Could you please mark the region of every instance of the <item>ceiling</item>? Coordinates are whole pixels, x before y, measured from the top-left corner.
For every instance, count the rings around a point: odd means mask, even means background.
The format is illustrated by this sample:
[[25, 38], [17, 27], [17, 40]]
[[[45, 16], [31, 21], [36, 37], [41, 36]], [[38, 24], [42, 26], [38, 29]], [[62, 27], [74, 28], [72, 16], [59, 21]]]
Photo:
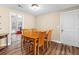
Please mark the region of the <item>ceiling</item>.
[[69, 8], [74, 7], [79, 5], [77, 4], [39, 4], [40, 8], [37, 10], [32, 10], [31, 7], [32, 4], [22, 4], [21, 3], [19, 8], [18, 5], [20, 4], [3, 4], [1, 5], [0, 6], [2, 6], [10, 8], [19, 10], [25, 12], [29, 13], [35, 16], [46, 13], [51, 12], [55, 12]]

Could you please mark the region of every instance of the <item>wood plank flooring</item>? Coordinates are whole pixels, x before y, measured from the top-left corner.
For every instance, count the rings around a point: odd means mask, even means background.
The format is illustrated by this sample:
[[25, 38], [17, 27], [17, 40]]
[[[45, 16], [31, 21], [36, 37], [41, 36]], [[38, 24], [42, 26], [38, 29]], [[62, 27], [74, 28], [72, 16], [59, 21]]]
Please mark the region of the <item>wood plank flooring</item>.
[[[50, 47], [47, 49], [42, 53], [42, 51], [40, 51], [40, 56], [41, 54], [44, 55], [79, 55], [79, 48], [77, 47], [70, 46], [62, 44], [63, 43], [58, 43], [52, 42], [51, 47]], [[13, 45], [8, 47], [2, 50], [0, 50], [0, 55], [25, 55], [26, 54], [26, 50], [23, 54], [20, 47], [20, 44], [15, 44]], [[29, 53], [28, 55], [30, 55]]]

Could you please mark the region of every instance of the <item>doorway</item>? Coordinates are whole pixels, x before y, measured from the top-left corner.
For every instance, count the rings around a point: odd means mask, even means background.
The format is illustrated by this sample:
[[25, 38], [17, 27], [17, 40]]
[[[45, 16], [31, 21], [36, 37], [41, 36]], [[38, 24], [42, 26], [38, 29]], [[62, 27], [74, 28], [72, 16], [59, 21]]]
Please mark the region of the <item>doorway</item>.
[[11, 13], [10, 16], [11, 18], [10, 25], [11, 23], [10, 28], [10, 33], [11, 41], [11, 45], [14, 45], [15, 43], [15, 45], [20, 43], [21, 39], [21, 32], [22, 34], [21, 30], [23, 27], [23, 17], [24, 16], [13, 13]]

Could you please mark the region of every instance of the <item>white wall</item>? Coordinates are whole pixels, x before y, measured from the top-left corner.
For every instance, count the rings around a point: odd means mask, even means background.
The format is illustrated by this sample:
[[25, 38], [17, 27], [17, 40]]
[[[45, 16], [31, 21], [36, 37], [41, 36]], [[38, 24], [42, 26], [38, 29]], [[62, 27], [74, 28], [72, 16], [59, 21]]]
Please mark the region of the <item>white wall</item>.
[[38, 28], [38, 30], [47, 30], [52, 29], [52, 40], [55, 41], [60, 41], [60, 34], [59, 27], [60, 19], [59, 21], [60, 17], [60, 13], [58, 12], [52, 13], [54, 12], [50, 13], [49, 13], [41, 15], [36, 17], [36, 25], [37, 23], [36, 28]]

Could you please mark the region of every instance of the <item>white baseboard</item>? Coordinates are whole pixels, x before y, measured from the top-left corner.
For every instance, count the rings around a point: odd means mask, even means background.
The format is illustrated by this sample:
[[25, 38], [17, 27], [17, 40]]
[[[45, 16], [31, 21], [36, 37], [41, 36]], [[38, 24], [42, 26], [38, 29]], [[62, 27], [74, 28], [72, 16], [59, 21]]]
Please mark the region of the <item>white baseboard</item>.
[[51, 41], [58, 43], [63, 43], [61, 41], [53, 40]]
[[61, 43], [65, 45], [77, 47], [79, 48], [79, 46], [77, 45], [73, 45], [67, 44], [63, 42], [55, 40], [52, 40], [52, 41], [57, 43]]

